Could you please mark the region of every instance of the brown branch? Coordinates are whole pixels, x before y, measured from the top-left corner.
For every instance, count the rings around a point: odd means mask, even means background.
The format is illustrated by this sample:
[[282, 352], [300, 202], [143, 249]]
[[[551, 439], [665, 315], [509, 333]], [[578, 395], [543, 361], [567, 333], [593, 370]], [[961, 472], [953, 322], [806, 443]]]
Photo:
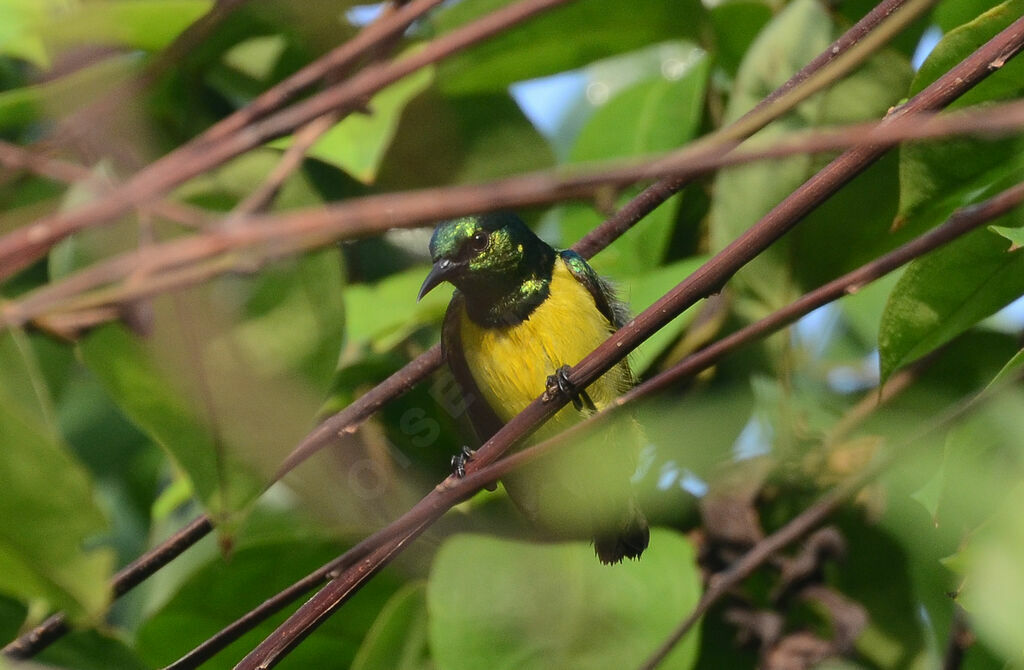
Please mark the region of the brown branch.
[[[106, 197], [69, 212], [52, 215], [0, 237], [0, 280], [9, 277], [46, 253], [57, 242], [80, 229], [108, 221], [182, 183], [192, 177], [285, 134], [333, 110], [344, 114], [363, 107], [365, 100], [381, 89], [421, 68], [448, 57], [543, 12], [572, 0], [521, 0], [497, 10], [428, 43], [423, 49], [398, 60], [368, 67], [355, 76], [274, 114], [252, 120], [244, 129], [236, 127], [241, 119], [233, 114], [199, 138], [174, 151], [138, 173]], [[405, 29], [401, 21], [425, 5], [433, 6], [437, 0], [413, 0], [378, 25]], [[374, 36], [374, 44], [392, 35], [379, 27]]]
[[[810, 211], [882, 155], [885, 149], [866, 148], [851, 150], [836, 159], [787, 198], [750, 229], [667, 294], [610, 337], [568, 372], [569, 382], [577, 388], [585, 388], [653, 333], [704, 296], [717, 291], [734, 273], [795, 225]], [[235, 667], [243, 670], [272, 667], [342, 604], [406, 543], [406, 538], [398, 538], [382, 545], [371, 554], [330, 582], [304, 604]], [[990, 74], [994, 63], [1003, 63], [1024, 48], [1024, 18], [1021, 18], [894, 112], [890, 119], [947, 105]], [[527, 436], [568, 402], [564, 396], [551, 397], [544, 393], [513, 418], [479, 449], [468, 467], [473, 471], [492, 463], [514, 444]], [[424, 506], [440, 516], [444, 511], [431, 493], [412, 509]]]
[[[558, 171], [538, 172], [480, 185], [435, 188], [406, 193], [376, 195], [353, 199], [337, 205], [274, 216], [254, 217], [245, 226], [225, 225], [196, 236], [171, 241], [122, 254], [82, 270], [64, 280], [38, 288], [18, 300], [7, 303], [0, 312], [0, 327], [18, 325], [57, 313], [110, 307], [200, 283], [216, 275], [244, 270], [250, 272], [267, 261], [341, 240], [372, 235], [387, 229], [413, 226], [469, 213], [595, 195], [610, 184], [619, 186], [657, 174], [683, 174], [689, 177], [722, 166], [853, 146], [879, 151], [909, 139], [947, 137], [956, 134], [992, 135], [1012, 132], [1024, 125], [1024, 102], [1018, 101], [999, 105], [981, 106], [947, 114], [926, 112], [832, 129], [798, 132], [780, 138], [769, 145], [716, 154], [703, 147], [685, 149], [664, 158], [565, 177]], [[130, 274], [134, 281], [123, 284], [113, 283]], [[302, 160], [301, 146], [295, 160]]]

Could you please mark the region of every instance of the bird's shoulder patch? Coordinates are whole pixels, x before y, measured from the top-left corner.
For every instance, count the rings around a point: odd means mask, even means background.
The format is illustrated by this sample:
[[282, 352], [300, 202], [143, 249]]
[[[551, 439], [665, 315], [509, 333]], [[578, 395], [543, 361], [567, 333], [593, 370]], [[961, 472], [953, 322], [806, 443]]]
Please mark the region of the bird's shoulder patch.
[[629, 321], [629, 311], [625, 304], [617, 299], [612, 285], [598, 275], [582, 256], [571, 250], [564, 250], [559, 252], [559, 257], [576, 280], [586, 288], [593, 298], [598, 309], [617, 330]]

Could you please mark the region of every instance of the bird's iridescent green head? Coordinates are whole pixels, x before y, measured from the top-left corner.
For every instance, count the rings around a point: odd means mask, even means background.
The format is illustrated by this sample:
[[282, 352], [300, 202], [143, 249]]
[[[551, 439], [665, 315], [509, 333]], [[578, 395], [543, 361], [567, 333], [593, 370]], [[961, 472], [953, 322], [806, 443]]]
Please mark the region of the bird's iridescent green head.
[[449, 281], [465, 295], [470, 313], [486, 321], [502, 318], [510, 310], [520, 313], [547, 290], [555, 257], [554, 250], [534, 234], [514, 213], [500, 212], [461, 218], [441, 223], [435, 230], [430, 242], [430, 252], [434, 265], [421, 287], [420, 298], [442, 282]]

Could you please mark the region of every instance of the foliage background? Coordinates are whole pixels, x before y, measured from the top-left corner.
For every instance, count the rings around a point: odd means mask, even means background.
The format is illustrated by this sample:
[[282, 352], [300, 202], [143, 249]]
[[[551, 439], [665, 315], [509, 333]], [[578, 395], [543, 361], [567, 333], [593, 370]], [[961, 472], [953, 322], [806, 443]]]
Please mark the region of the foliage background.
[[[697, 602], [714, 534], [706, 502], [721, 497], [754, 515], [754, 530], [775, 530], [826, 489], [889, 450], [914, 450], [831, 521], [845, 539], [844, 560], [823, 562], [819, 582], [865, 609], [868, 621], [836, 667], [923, 668], [941, 663], [959, 602], [978, 637], [963, 667], [996, 668], [1021, 663], [1024, 529], [1020, 517], [1024, 415], [1019, 387], [952, 420], [947, 410], [1023, 364], [1019, 310], [1001, 310], [1024, 293], [1019, 212], [967, 236], [728, 359], [695, 382], [635, 408], [650, 443], [635, 481], [656, 530], [642, 562], [603, 569], [584, 543], [538, 544], [500, 492], [482, 493], [450, 514], [287, 659], [285, 667], [427, 668], [522, 667], [630, 667], [642, 661]], [[335, 411], [436, 342], [447, 295], [440, 290], [417, 305], [413, 296], [426, 271], [428, 230], [420, 228], [345, 243], [126, 307], [119, 320], [66, 342], [33, 329], [0, 332], [0, 638], [9, 639], [57, 608], [69, 612], [78, 629], [39, 657], [44, 664], [77, 668], [165, 666], [249, 609], [404, 511], [446, 474], [448, 458], [463, 442], [443, 375], [388, 405], [369, 423], [261, 494], [275, 468], [321, 415]], [[741, 116], [871, 8], [873, 2], [800, 0], [579, 0], [398, 82], [325, 134], [273, 203], [279, 212], [367, 194], [479, 181], [540, 168], [651, 154], [676, 148]], [[90, 102], [139, 73], [213, 4], [208, 0], [0, 0], [0, 137], [87, 164], [95, 178], [68, 185], [20, 170], [2, 172], [0, 233], [103, 194], [103, 178], [131, 174], [355, 33], [373, 9], [342, 1], [251, 0], [230, 14], [211, 34], [100, 119], [85, 113]], [[679, 317], [630, 357], [641, 378], [668, 367], [695, 348], [770, 312], [1022, 178], [1020, 139], [916, 143], [887, 154], [733, 279], [720, 297]], [[639, 311], [673, 286], [825, 164], [827, 156], [800, 156], [730, 169], [691, 184], [592, 261]], [[1024, 12], [1021, 1], [944, 0], [867, 64], [758, 134], [762, 140], [801, 128], [880, 118]], [[737, 642], [734, 611], [776, 611], [789, 635], [802, 630], [833, 641], [842, 618], [826, 607], [777, 598], [779, 571], [768, 568], [684, 640], [664, 668], [753, 666], [758, 645]], [[67, 238], [48, 257], [0, 287], [4, 299], [14, 299], [117, 251], [183, 235], [182, 227], [152, 216], [135, 216]], [[208, 210], [227, 213], [267, 175], [292, 139], [283, 137], [184, 184], [171, 197]], [[219, 530], [124, 598], [112, 602], [106, 584], [111, 574], [202, 511], [212, 514]], [[605, 218], [595, 203], [567, 203], [523, 213], [549, 243], [567, 247]], [[394, 50], [405, 53], [507, 1], [466, 0], [447, 4], [408, 31]], [[906, 390], [845, 433], [837, 426], [877, 396], [880, 380], [942, 347]], [[1021, 98], [1024, 63], [1013, 60], [957, 105]], [[230, 667], [280, 622], [279, 616], [224, 650], [209, 667]], [[917, 49], [942, 35], [926, 61], [911, 61]], [[621, 205], [639, 189], [614, 196]]]

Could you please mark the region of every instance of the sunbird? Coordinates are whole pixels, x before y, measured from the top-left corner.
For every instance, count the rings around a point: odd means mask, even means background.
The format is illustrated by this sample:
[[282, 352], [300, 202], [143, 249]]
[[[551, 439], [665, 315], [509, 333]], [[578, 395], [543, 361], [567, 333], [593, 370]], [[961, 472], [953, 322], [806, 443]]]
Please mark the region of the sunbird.
[[[419, 299], [445, 280], [456, 286], [442, 326], [442, 349], [448, 365], [468, 403], [467, 415], [481, 443], [543, 393], [558, 389], [573, 399], [531, 437], [532, 444], [551, 437], [603, 408], [633, 385], [633, 377], [625, 359], [585, 389], [573, 389], [565, 373], [628, 320], [628, 309], [580, 255], [570, 250], [557, 251], [539, 238], [514, 213], [503, 212], [444, 221], [434, 230], [429, 246], [433, 267], [422, 284]], [[530, 520], [560, 536], [591, 537], [600, 562], [609, 564], [640, 556], [650, 541], [648, 525], [635, 500], [630, 484], [643, 434], [631, 419], [590, 435], [568, 448], [560, 448], [506, 477], [502, 482], [513, 501]], [[453, 471], [460, 477], [472, 452], [465, 448], [453, 458]]]

